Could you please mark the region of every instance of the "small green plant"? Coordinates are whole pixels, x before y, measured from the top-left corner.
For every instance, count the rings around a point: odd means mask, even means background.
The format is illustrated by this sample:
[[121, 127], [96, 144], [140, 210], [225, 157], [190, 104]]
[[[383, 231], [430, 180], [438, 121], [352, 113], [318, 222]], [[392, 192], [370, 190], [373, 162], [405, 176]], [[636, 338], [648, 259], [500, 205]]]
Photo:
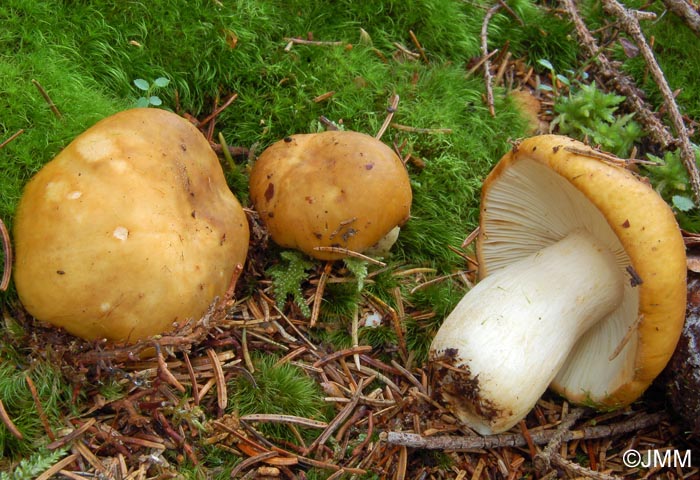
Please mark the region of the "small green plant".
[[551, 130], [558, 128], [558, 132], [595, 145], [622, 158], [628, 158], [635, 141], [639, 140], [643, 134], [641, 126], [633, 120], [633, 114], [622, 115], [616, 114], [619, 107], [626, 97], [600, 91], [594, 83], [586, 83], [589, 77], [585, 71], [578, 73], [569, 69], [559, 74], [552, 63], [546, 59], [540, 59], [536, 62], [550, 72], [552, 85], [541, 84], [539, 90], [552, 92], [554, 96], [554, 119], [551, 124]]
[[155, 94], [158, 90], [168, 86], [171, 81], [165, 77], [158, 77], [151, 83], [144, 79], [138, 78], [133, 81], [134, 85], [141, 91], [145, 93], [137, 100], [134, 106], [143, 108], [151, 106], [158, 107], [164, 103], [161, 98]]
[[[556, 95], [558, 94], [558, 82], [570, 89], [572, 84], [572, 81], [570, 77], [574, 78], [575, 74], [574, 70], [567, 69], [566, 72], [569, 76], [560, 73], [556, 73], [554, 66], [548, 59], [539, 59], [537, 63], [547, 69], [550, 73], [552, 85], [541, 84], [539, 87], [540, 90], [551, 91]], [[587, 79], [587, 73], [583, 71], [583, 79]]]
[[621, 115], [616, 114], [619, 105], [626, 99], [621, 96], [599, 90], [594, 83], [589, 84], [582, 84], [577, 88], [572, 85], [568, 96], [558, 96], [555, 101], [554, 108], [556, 115], [552, 123], [552, 128], [557, 127], [560, 133], [584, 140], [622, 158], [627, 158], [631, 152], [634, 142], [640, 139], [643, 133], [641, 126], [633, 120], [633, 114]]
[[41, 450], [33, 453], [28, 457], [22, 459], [12, 472], [0, 472], [0, 480], [32, 480], [38, 477], [62, 458], [66, 453], [66, 449], [58, 449], [51, 451]]
[[[700, 216], [696, 205], [692, 197], [687, 171], [681, 160], [679, 150], [665, 152], [663, 158], [650, 154], [646, 156], [657, 165], [645, 167], [645, 173], [655, 189], [672, 207], [681, 227], [692, 232], [700, 232]], [[694, 145], [696, 163], [700, 162], [700, 147]]]
[[313, 263], [305, 258], [302, 254], [296, 251], [289, 250], [279, 253], [282, 261], [268, 268], [266, 272], [273, 280], [273, 288], [276, 299], [276, 303], [278, 308], [282, 309], [289, 295], [292, 295], [294, 301], [304, 315], [308, 317], [311, 314], [309, 306], [306, 304], [302, 289], [302, 283], [308, 279], [307, 271], [313, 268]]

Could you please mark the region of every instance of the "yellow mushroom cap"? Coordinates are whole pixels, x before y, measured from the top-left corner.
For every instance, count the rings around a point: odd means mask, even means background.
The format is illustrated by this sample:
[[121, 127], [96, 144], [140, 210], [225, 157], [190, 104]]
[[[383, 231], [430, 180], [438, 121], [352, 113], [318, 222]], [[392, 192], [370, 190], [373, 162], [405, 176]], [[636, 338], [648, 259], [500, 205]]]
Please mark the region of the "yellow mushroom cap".
[[317, 247], [339, 247], [361, 253], [376, 244], [394, 228], [403, 224], [409, 218], [412, 195], [409, 178], [404, 165], [390, 147], [368, 135], [350, 131], [328, 131], [320, 133], [293, 135], [273, 144], [262, 153], [253, 166], [250, 177], [250, 197], [273, 240], [283, 247], [294, 248], [318, 259], [337, 259], [344, 255], [335, 252], [318, 250]]
[[134, 341], [171, 330], [175, 323], [203, 315], [213, 299], [226, 291], [237, 263], [243, 264], [247, 254], [249, 234], [247, 220], [240, 204], [228, 188], [218, 159], [201, 133], [184, 118], [161, 109], [131, 109], [105, 118], [77, 137], [26, 184], [17, 212], [14, 229], [16, 256], [14, 279], [20, 300], [32, 315], [85, 339], [105, 338], [122, 341]]
[[600, 321], [581, 337], [550, 387], [572, 401], [606, 408], [626, 405], [638, 398], [666, 365], [674, 350], [683, 326], [686, 302], [686, 262], [684, 242], [672, 211], [654, 190], [628, 170], [601, 160], [590, 147], [566, 137], [554, 135], [542, 135], [526, 139], [504, 156], [485, 181], [482, 189], [481, 226], [477, 247], [481, 276], [486, 277], [518, 259], [528, 256], [561, 239], [571, 232], [582, 229], [594, 235], [616, 256], [618, 265], [627, 279], [621, 306], [607, 318]]

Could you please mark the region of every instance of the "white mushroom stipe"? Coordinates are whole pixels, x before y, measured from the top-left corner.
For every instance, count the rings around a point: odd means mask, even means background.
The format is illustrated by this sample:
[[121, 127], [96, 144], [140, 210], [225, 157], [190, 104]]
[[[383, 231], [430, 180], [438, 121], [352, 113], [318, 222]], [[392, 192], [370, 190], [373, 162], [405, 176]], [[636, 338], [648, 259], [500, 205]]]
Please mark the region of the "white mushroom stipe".
[[[431, 346], [431, 359], [435, 375], [441, 378], [440, 394], [460, 419], [482, 434], [498, 433], [509, 429], [530, 411], [560, 369], [577, 340], [594, 324], [617, 308], [621, 301], [625, 279], [612, 253], [586, 232], [579, 231], [570, 234], [563, 239], [485, 278], [464, 297], [442, 325]], [[527, 375], [528, 388], [522, 388], [523, 375]]]

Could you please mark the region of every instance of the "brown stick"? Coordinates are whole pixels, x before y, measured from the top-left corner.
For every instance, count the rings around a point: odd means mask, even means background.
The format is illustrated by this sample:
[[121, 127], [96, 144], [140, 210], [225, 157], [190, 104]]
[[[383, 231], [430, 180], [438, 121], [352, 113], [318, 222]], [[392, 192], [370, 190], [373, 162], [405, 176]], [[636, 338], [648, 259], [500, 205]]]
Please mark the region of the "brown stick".
[[500, 8], [502, 8], [502, 4], [498, 3], [490, 8], [487, 12], [483, 20], [480, 37], [481, 37], [481, 48], [482, 54], [485, 59], [483, 63], [487, 100], [487, 106], [492, 117], [495, 117], [495, 112], [493, 90], [492, 85], [493, 81], [490, 69], [490, 62], [488, 58], [488, 26], [491, 19]]
[[51, 110], [58, 119], [62, 118], [62, 115], [53, 101], [47, 92], [37, 80], [33, 79], [31, 81], [35, 86], [46, 102]]
[[4, 148], [5, 146], [15, 139], [24, 132], [24, 129], [20, 129], [8, 138], [1, 143], [0, 144], [0, 149]]
[[596, 41], [586, 26], [577, 9], [573, 0], [559, 0], [571, 19], [582, 46], [587, 52], [589, 57], [596, 60], [602, 77], [613, 84], [622, 95], [626, 97], [626, 104], [636, 113], [638, 120], [645, 125], [652, 140], [665, 148], [675, 143], [674, 139], [660, 120], [655, 116], [650, 108], [640, 95], [633, 81], [614, 67], [607, 57], [602, 52]]
[[536, 469], [542, 473], [544, 473], [550, 469], [554, 456], [563, 442], [564, 437], [570, 429], [581, 416], [584, 412], [584, 410], [579, 408], [569, 413], [561, 422], [548, 442], [544, 450], [536, 454], [533, 459]]
[[212, 348], [208, 348], [206, 352], [209, 359], [212, 365], [216, 381], [217, 393], [217, 406], [222, 414], [224, 413], [228, 404], [227, 388], [224, 374], [222, 366], [216, 353]]
[[344, 422], [351, 414], [359, 402], [364, 386], [364, 379], [360, 379], [357, 388], [350, 401], [336, 416], [328, 425], [322, 433], [316, 439], [306, 451], [304, 455], [313, 452], [316, 448], [325, 444], [325, 443], [330, 437]]
[[224, 104], [217, 108], [208, 116], [197, 124], [198, 127], [201, 128], [215, 118], [224, 110], [230, 106], [237, 98], [239, 94], [235, 93], [228, 98]]
[[[456, 451], [474, 449], [483, 449], [507, 447], [522, 447], [527, 445], [527, 441], [522, 434], [507, 433], [487, 436], [461, 436], [439, 435], [427, 437], [416, 434], [401, 432], [387, 432], [382, 434], [389, 445], [405, 445], [409, 447], [421, 449], [435, 449]], [[567, 442], [572, 440], [606, 438], [655, 425], [667, 418], [667, 414], [659, 413], [643, 414], [628, 420], [613, 425], [603, 426], [584, 427], [578, 430], [565, 432], [561, 438], [561, 442]], [[554, 430], [544, 430], [530, 433], [533, 443], [540, 445], [547, 444], [558, 432]]]
[[693, 8], [689, 1], [683, 0], [662, 0], [667, 9], [684, 20], [687, 25], [694, 31], [696, 35], [700, 35], [700, 13]]
[[375, 137], [379, 141], [383, 135], [388, 127], [390, 125], [394, 115], [397, 110], [399, 102], [399, 95], [394, 95], [392, 101], [391, 105], [387, 109], [387, 115], [383, 123]]
[[409, 35], [416, 48], [417, 48], [423, 61], [428, 65], [429, 61], [425, 52], [422, 46], [414, 32], [411, 30], [409, 30]]
[[0, 218], [0, 235], [2, 238], [2, 244], [4, 259], [2, 277], [0, 281], [0, 291], [6, 291], [9, 286], [11, 275], [13, 256], [12, 246], [9, 233], [4, 222]]
[[29, 374], [25, 375], [25, 380], [27, 384], [36, 407], [38, 415], [46, 433], [50, 440], [53, 441], [57, 438], [56, 437], [50, 426], [48, 419], [43, 408], [41, 404], [40, 398], [36, 387]]
[[16, 426], [11, 419], [8, 414], [1, 399], [0, 400], [0, 420], [5, 426], [12, 435], [19, 440], [23, 440], [23, 436], [20, 430]]
[[603, 0], [603, 5], [605, 10], [619, 19], [622, 27], [634, 40], [639, 48], [642, 55], [646, 62], [650, 72], [661, 93], [672, 124], [676, 133], [680, 149], [681, 159], [690, 177], [690, 182], [696, 201], [700, 202], [700, 173], [695, 161], [695, 155], [689, 137], [687, 129], [671, 89], [664, 75], [655, 59], [654, 54], [642, 33], [638, 18], [616, 0]]
[[50, 450], [54, 450], [62, 447], [69, 444], [80, 437], [88, 430], [97, 422], [95, 418], [90, 418], [83, 424], [66, 435], [57, 439], [46, 446], [46, 448]]

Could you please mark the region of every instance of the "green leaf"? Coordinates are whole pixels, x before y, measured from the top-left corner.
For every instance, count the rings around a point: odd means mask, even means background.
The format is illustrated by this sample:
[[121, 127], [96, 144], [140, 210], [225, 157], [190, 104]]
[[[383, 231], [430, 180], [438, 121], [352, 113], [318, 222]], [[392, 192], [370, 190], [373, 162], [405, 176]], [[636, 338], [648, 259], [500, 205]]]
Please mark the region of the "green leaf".
[[166, 87], [170, 82], [169, 78], [163, 77], [159, 77], [154, 80], [154, 85], [161, 88]]
[[139, 89], [143, 91], [147, 91], [149, 89], [150, 85], [148, 81], [138, 78], [140, 79], [135, 79], [133, 82], [135, 86]]
[[140, 97], [136, 102], [135, 106], [139, 108], [144, 108], [149, 106], [149, 99], [145, 97]]
[[561, 83], [567, 86], [570, 86], [571, 84], [571, 80], [570, 82], [569, 78], [564, 75], [560, 74], [557, 74], [556, 77]]
[[162, 105], [162, 100], [157, 96], [150, 96], [148, 100], [148, 101], [151, 105], [158, 106]]
[[554, 71], [554, 68], [550, 61], [549, 61], [545, 59], [540, 59], [536, 61], [538, 63], [546, 68], [551, 71]]
[[682, 212], [687, 212], [695, 208], [694, 202], [689, 198], [684, 196], [678, 195], [673, 195], [672, 200], [673, 206]]

